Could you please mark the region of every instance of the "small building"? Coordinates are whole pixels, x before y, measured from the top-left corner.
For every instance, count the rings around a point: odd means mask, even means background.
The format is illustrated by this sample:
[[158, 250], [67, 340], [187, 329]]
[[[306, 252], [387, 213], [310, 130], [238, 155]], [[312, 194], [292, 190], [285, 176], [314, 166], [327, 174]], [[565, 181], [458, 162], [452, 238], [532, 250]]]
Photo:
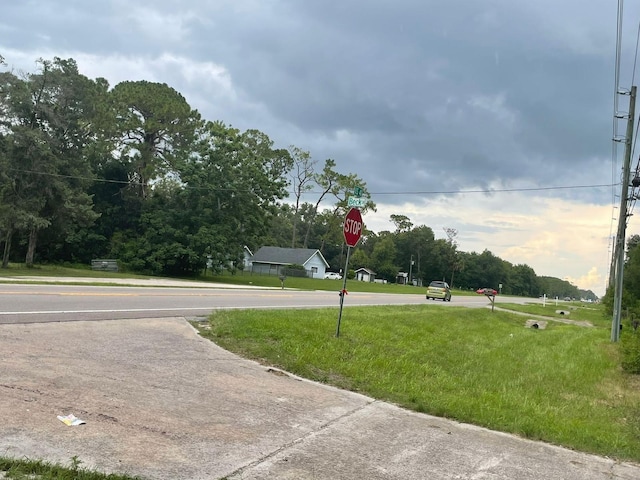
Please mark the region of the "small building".
[[326, 271], [329, 266], [322, 254], [318, 249], [311, 249], [289, 248], [265, 246], [259, 249], [253, 256], [251, 260], [251, 271], [255, 273], [273, 275], [280, 275], [284, 269], [291, 265], [295, 264], [304, 266], [308, 277], [323, 279]]
[[396, 277], [396, 283], [405, 285], [409, 283], [408, 277], [408, 273], [404, 272], [398, 272], [397, 276]]
[[374, 282], [376, 273], [373, 271], [369, 269], [363, 267], [356, 270], [355, 271], [355, 279], [359, 281], [370, 282]]

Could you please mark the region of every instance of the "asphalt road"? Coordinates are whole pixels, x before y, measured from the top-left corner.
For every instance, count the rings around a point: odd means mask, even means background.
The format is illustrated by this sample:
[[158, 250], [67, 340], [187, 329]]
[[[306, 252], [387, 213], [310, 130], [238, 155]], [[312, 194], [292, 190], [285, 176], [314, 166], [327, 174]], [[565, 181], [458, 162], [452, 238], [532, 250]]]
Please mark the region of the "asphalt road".
[[[169, 286], [171, 281], [164, 287], [63, 285], [49, 284], [0, 284], [0, 323], [31, 323], [88, 320], [107, 320], [131, 318], [156, 318], [182, 316], [186, 317], [205, 316], [217, 309], [260, 308], [308, 308], [339, 307], [339, 296], [337, 291], [303, 291], [280, 289], [194, 287], [192, 283], [185, 283], [179, 288]], [[483, 296], [454, 296], [451, 302], [425, 299], [424, 295], [401, 295], [351, 292], [345, 298], [344, 307], [356, 306], [426, 304], [449, 306], [482, 307], [489, 305], [489, 300]], [[497, 297], [496, 303], [503, 301], [513, 302], [532, 301], [527, 299]]]

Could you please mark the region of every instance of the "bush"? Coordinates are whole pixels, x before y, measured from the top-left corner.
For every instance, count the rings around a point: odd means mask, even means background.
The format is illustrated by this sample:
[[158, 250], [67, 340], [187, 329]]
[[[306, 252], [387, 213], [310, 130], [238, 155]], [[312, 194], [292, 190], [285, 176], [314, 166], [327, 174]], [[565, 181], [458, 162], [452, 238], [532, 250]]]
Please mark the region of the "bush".
[[308, 273], [307, 272], [304, 268], [303, 266], [303, 269], [292, 268], [288, 267], [289, 268], [283, 268], [280, 273], [286, 277], [297, 277], [304, 278], [308, 277]]
[[620, 349], [622, 357], [622, 369], [628, 373], [640, 374], [640, 329], [638, 329], [638, 324], [636, 320], [625, 322], [623, 330], [620, 339]]

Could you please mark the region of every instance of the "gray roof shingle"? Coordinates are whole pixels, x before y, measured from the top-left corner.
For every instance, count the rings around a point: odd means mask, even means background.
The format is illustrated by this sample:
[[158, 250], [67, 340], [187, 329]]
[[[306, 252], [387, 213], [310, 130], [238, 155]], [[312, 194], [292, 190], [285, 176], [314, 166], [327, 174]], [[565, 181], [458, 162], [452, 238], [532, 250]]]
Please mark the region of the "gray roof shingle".
[[315, 249], [285, 248], [279, 247], [264, 246], [257, 251], [252, 258], [252, 263], [263, 263], [285, 265], [295, 264], [304, 265], [316, 254], [320, 257], [324, 264], [328, 267], [328, 264], [319, 250]]

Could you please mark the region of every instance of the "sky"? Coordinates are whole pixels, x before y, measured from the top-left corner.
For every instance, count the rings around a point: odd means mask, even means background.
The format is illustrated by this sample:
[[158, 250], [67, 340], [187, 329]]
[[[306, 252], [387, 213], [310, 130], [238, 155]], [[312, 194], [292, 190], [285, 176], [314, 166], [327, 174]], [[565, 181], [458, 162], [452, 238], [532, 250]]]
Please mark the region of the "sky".
[[[437, 238], [447, 238], [444, 229], [456, 229], [458, 250], [481, 253], [484, 249], [513, 264], [528, 264], [539, 276], [552, 276], [604, 295], [617, 221], [624, 145], [611, 139], [626, 132], [626, 120], [614, 120], [614, 111], [628, 111], [629, 95], [615, 95], [617, 4], [610, 0], [437, 0], [192, 0], [186, 3], [164, 0], [22, 0], [0, 0], [0, 53], [13, 71], [35, 72], [37, 58], [74, 58], [85, 76], [106, 78], [112, 86], [124, 80], [145, 80], [165, 83], [179, 91], [206, 120], [220, 120], [241, 130], [258, 129], [268, 135], [279, 149], [293, 145], [310, 153], [320, 171], [326, 158], [335, 159], [339, 173], [354, 173], [363, 179], [378, 209], [363, 216], [367, 227], [373, 231], [394, 230], [390, 214], [406, 215], [415, 226], [429, 225]], [[619, 86], [628, 90], [635, 81], [634, 69], [640, 5], [624, 4]], [[627, 235], [640, 233], [640, 222], [631, 215]]]

